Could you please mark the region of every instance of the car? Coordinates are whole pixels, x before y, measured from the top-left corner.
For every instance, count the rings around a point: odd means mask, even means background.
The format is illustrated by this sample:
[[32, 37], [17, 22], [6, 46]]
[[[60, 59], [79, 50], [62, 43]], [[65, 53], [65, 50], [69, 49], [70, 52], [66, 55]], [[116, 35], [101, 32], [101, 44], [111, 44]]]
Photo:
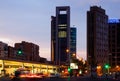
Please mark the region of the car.
[[42, 76], [40, 77], [45, 78], [47, 76], [45, 74], [41, 73], [36, 73], [37, 76]]
[[26, 75], [26, 78], [42, 78], [42, 76], [37, 74], [30, 74]]
[[60, 74], [58, 73], [50, 73], [48, 77], [52, 78], [59, 77], [60, 77]]
[[60, 77], [60, 74], [58, 73], [55, 74], [56, 77]]

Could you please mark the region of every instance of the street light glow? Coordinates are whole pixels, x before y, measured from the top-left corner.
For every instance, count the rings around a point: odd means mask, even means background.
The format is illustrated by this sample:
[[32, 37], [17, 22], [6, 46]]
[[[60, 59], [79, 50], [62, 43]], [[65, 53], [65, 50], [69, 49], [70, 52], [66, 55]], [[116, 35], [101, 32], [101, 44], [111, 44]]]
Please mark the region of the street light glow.
[[69, 49], [66, 49], [67, 54], [69, 51]]

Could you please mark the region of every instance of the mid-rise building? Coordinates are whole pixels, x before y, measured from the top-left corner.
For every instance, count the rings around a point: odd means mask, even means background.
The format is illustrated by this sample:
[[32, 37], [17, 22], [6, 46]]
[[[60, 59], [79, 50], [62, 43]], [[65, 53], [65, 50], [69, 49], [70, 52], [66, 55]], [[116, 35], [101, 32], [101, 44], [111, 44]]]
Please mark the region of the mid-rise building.
[[16, 51], [15, 51], [14, 47], [10, 46], [8, 46], [8, 58], [11, 59], [17, 59]]
[[89, 11], [87, 11], [87, 58], [89, 65], [92, 65], [90, 66], [96, 68], [98, 66], [103, 67], [104, 65], [104, 64], [108, 63], [108, 52], [109, 54], [108, 45], [108, 17], [105, 12], [105, 10], [100, 7], [96, 6], [91, 6]]
[[18, 57], [16, 58], [21, 59], [25, 60], [24, 59], [27, 61], [39, 61], [40, 60], [39, 51], [39, 46], [35, 44], [23, 41], [20, 43], [15, 43], [15, 46], [16, 54]]
[[51, 61], [52, 61], [56, 64], [60, 64], [62, 63], [69, 62], [70, 58], [69, 60], [70, 53], [69, 55], [70, 45], [70, 7], [68, 6], [59, 6], [61, 7], [56, 7], [56, 16], [52, 16], [51, 19], [52, 19], [51, 22]]
[[8, 58], [8, 44], [4, 43], [0, 41], [0, 58], [1, 58], [5, 59]]
[[113, 68], [119, 65], [120, 67], [120, 19], [111, 19], [108, 21], [109, 25], [109, 61], [111, 68]]

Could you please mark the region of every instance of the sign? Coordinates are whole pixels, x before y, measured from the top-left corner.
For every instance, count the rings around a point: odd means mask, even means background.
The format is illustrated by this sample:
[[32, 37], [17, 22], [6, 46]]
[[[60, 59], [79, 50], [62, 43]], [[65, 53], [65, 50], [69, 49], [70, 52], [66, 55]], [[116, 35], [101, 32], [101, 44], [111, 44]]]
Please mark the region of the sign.
[[77, 63], [70, 63], [70, 68], [73, 69], [78, 69], [78, 67]]

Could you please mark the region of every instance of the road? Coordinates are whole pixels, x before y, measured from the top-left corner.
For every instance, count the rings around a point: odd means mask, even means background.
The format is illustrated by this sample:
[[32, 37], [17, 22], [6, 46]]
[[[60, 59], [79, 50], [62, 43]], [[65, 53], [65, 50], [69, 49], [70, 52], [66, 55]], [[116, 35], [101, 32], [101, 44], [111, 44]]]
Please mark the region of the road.
[[15, 79], [17, 80], [11, 80], [14, 81], [120, 81], [120, 80], [114, 79], [100, 78], [90, 78], [76, 77], [71, 77], [73, 78], [67, 77], [69, 78], [44, 78], [40, 79], [34, 78], [28, 78], [19, 80]]
[[61, 78], [39, 78], [41, 79], [37, 78], [15, 78], [11, 80], [9, 79], [11, 78], [2, 77], [4, 78], [0, 78], [0, 81], [120, 81], [120, 78], [119, 80], [117, 79], [103, 78], [98, 78], [84, 77], [75, 77]]

